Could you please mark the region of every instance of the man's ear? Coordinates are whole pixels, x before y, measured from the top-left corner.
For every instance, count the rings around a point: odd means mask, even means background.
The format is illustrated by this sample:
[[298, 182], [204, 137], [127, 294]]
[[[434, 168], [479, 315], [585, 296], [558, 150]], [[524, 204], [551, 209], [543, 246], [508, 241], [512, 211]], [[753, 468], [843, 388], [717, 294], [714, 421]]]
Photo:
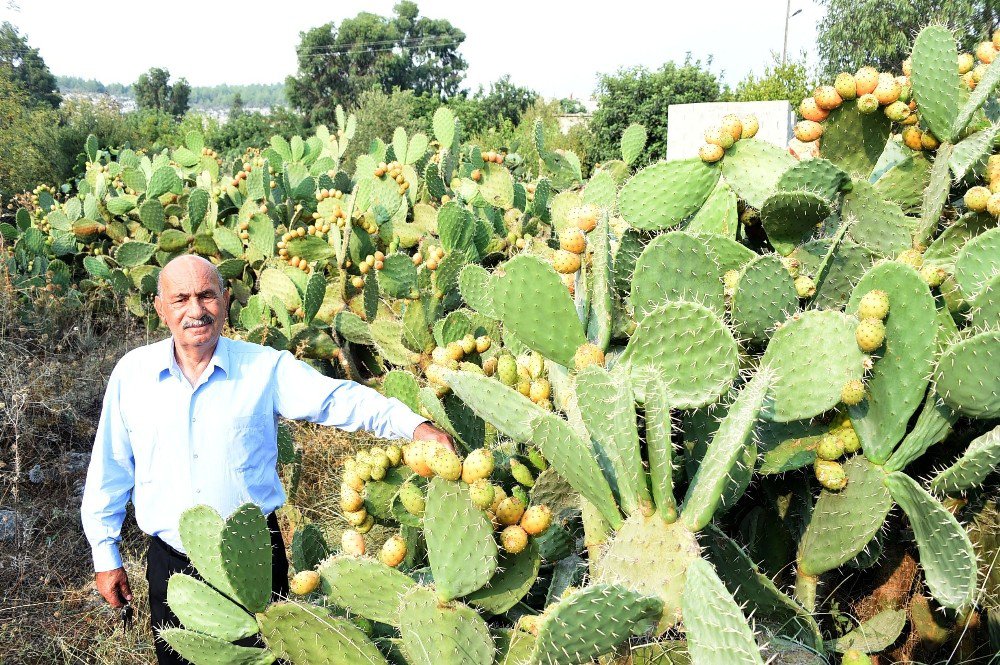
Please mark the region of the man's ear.
[[160, 296], [157, 294], [154, 298], [153, 302], [154, 308], [161, 321], [164, 321], [164, 317], [162, 311], [162, 302]]

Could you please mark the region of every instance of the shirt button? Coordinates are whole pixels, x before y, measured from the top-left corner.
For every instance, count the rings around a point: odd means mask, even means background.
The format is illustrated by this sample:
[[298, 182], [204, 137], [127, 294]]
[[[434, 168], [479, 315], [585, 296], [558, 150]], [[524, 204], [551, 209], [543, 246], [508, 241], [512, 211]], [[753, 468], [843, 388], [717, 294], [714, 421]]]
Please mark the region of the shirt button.
[[201, 490], [200, 489], [196, 489], [195, 492], [196, 494], [200, 494]]
[[192, 417], [191, 421], [194, 422], [196, 422], [196, 418]]
[[193, 458], [195, 459], [198, 459], [198, 454], [193, 454]]

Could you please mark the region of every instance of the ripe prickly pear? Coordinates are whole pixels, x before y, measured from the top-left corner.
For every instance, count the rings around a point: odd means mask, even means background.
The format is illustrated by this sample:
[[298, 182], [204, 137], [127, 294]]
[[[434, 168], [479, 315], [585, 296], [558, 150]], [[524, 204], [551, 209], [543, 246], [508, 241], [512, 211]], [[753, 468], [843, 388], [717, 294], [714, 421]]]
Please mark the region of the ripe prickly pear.
[[341, 510], [346, 513], [357, 511], [362, 508], [364, 504], [364, 500], [360, 492], [343, 482], [341, 486], [340, 503]]
[[986, 210], [991, 194], [990, 190], [986, 187], [982, 186], [976, 186], [969, 189], [964, 196], [964, 201], [967, 208], [971, 211], [978, 212], [982, 212]]
[[917, 249], [909, 249], [902, 252], [897, 256], [896, 261], [903, 263], [910, 266], [916, 270], [918, 270], [922, 267], [923, 261], [923, 256]]
[[428, 465], [434, 474], [450, 481], [457, 481], [462, 475], [462, 462], [456, 454], [443, 446], [438, 446], [428, 461]]
[[841, 401], [845, 404], [852, 406], [860, 403], [865, 398], [865, 388], [863, 382], [859, 379], [852, 379], [845, 384], [842, 390], [841, 397]]
[[493, 485], [485, 478], [481, 478], [471, 483], [469, 487], [470, 498], [474, 506], [481, 510], [485, 510], [491, 507], [494, 501], [495, 495], [495, 490]]
[[834, 86], [819, 86], [814, 92], [814, 98], [817, 106], [823, 110], [830, 111], [839, 107], [842, 103], [843, 99]]
[[402, 459], [402, 450], [397, 444], [391, 444], [385, 448], [385, 453], [391, 465], [394, 467], [399, 465]]
[[879, 82], [879, 74], [877, 70], [872, 67], [862, 67], [855, 75], [856, 88], [858, 96], [872, 93], [876, 88]]
[[898, 80], [897, 80], [889, 74], [884, 73], [879, 75], [878, 83], [873, 93], [876, 98], [881, 105], [886, 106], [898, 100], [902, 92], [902, 87]]
[[418, 517], [422, 517], [424, 513], [426, 502], [422, 492], [414, 483], [407, 481], [402, 484], [399, 491], [399, 499], [405, 510], [411, 514]]
[[722, 159], [725, 153], [724, 149], [720, 146], [712, 144], [706, 144], [699, 148], [698, 156], [704, 163], [715, 163]]
[[732, 146], [735, 140], [731, 133], [720, 127], [712, 127], [705, 132], [704, 137], [706, 143], [710, 145], [715, 145], [720, 147], [726, 149]]
[[341, 543], [341, 549], [344, 554], [357, 557], [363, 556], [365, 552], [365, 543], [363, 537], [358, 531], [352, 530], [347, 530], [342, 534]]
[[732, 137], [734, 142], [743, 138], [743, 124], [739, 116], [732, 114], [728, 114], [721, 119], [721, 129]]
[[752, 114], [741, 116], [742, 130], [740, 138], [745, 139], [754, 137], [759, 130], [759, 121], [757, 117]]
[[805, 120], [816, 122], [823, 122], [829, 115], [830, 112], [820, 107], [814, 97], [806, 97], [801, 102], [799, 108], [799, 115]]
[[902, 131], [901, 135], [904, 145], [915, 151], [921, 151], [923, 147], [921, 139], [922, 137], [922, 131], [917, 127], [911, 126], [906, 128]]
[[384, 543], [379, 554], [380, 560], [386, 565], [395, 568], [405, 559], [407, 552], [406, 542], [400, 535], [393, 535]]
[[842, 465], [839, 462], [817, 459], [814, 465], [814, 472], [817, 479], [824, 488], [833, 491], [838, 491], [846, 487], [848, 480]]
[[404, 446], [403, 451], [403, 461], [413, 472], [423, 477], [428, 478], [432, 476], [433, 472], [428, 464], [429, 458], [433, 453], [435, 444], [423, 441], [414, 441]]
[[483, 448], [479, 448], [472, 451], [464, 460], [462, 472], [462, 480], [468, 484], [471, 484], [479, 480], [488, 478], [493, 471], [494, 467], [494, 458], [493, 454], [489, 449]]
[[580, 254], [584, 252], [586, 248], [586, 236], [579, 228], [566, 228], [559, 236], [560, 249], [576, 254]]
[[588, 342], [581, 345], [574, 354], [574, 366], [578, 371], [583, 369], [588, 366], [593, 365], [603, 366], [605, 361], [605, 356], [603, 351], [597, 346]]
[[524, 550], [528, 542], [528, 535], [523, 528], [515, 524], [506, 527], [501, 533], [501, 544], [504, 550], [512, 554], [517, 554]]
[[528, 535], [538, 535], [544, 532], [551, 525], [552, 519], [552, 514], [550, 509], [544, 505], [534, 505], [527, 508], [521, 518], [520, 525]]
[[862, 651], [855, 649], [850, 649], [845, 651], [842, 657], [841, 665], [871, 665], [872, 661], [870, 657]]
[[552, 264], [554, 269], [561, 274], [573, 274], [580, 270], [582, 263], [580, 255], [563, 249], [559, 249], [553, 255]]
[[886, 117], [895, 122], [902, 122], [909, 116], [911, 112], [907, 104], [901, 101], [894, 101], [885, 107], [884, 114], [885, 112]]
[[490, 512], [496, 513], [498, 510], [501, 503], [507, 498], [507, 494], [501, 485], [494, 485], [494, 496], [493, 501], [489, 508]]
[[525, 510], [525, 506], [523, 502], [516, 497], [512, 496], [504, 499], [500, 502], [496, 510], [496, 516], [499, 522], [506, 525], [513, 525], [519, 522]]
[[843, 100], [854, 100], [857, 96], [857, 85], [853, 75], [846, 72], [842, 72], [835, 78], [834, 87]]
[[314, 591], [320, 585], [320, 576], [318, 572], [313, 570], [304, 570], [296, 573], [292, 578], [289, 584], [289, 588], [291, 592], [297, 595], [305, 595]]
[[874, 289], [864, 294], [861, 299], [858, 310], [858, 318], [862, 319], [877, 319], [881, 320], [885, 319], [889, 311], [890, 305], [888, 294], [884, 291], [879, 289]]
[[863, 319], [856, 329], [856, 340], [860, 349], [867, 353], [873, 352], [882, 346], [885, 338], [885, 327], [881, 320], [877, 319]]
[[362, 525], [367, 520], [368, 516], [367, 510], [363, 507], [356, 511], [348, 511], [344, 513], [345, 520], [352, 526], [356, 527]]

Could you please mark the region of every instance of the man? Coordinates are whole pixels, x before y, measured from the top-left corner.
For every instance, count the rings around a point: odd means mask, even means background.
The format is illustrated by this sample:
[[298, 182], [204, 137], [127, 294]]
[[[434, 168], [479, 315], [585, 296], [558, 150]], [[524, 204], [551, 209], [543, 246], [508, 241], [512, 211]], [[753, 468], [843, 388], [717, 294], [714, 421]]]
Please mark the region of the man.
[[[133, 350], [121, 359], [109, 378], [81, 507], [83, 527], [93, 551], [96, 588], [113, 608], [120, 608], [133, 599], [117, 546], [128, 500], [132, 500], [138, 526], [151, 537], [147, 557], [151, 621], [154, 631], [179, 623], [166, 603], [167, 579], [177, 571], [192, 572], [177, 530], [182, 511], [197, 504], [209, 504], [225, 518], [246, 501], [256, 503], [267, 516], [272, 535], [275, 594], [287, 594], [287, 560], [274, 512], [286, 499], [276, 469], [276, 432], [278, 416], [322, 424], [350, 431], [364, 428], [382, 437], [436, 440], [453, 448], [450, 438], [401, 403], [357, 383], [326, 377], [286, 352], [221, 337], [230, 297], [215, 266], [201, 257], [186, 255], [173, 259], [160, 273], [155, 309], [172, 334], [169, 339]], [[185, 663], [158, 638], [155, 650], [159, 663]]]

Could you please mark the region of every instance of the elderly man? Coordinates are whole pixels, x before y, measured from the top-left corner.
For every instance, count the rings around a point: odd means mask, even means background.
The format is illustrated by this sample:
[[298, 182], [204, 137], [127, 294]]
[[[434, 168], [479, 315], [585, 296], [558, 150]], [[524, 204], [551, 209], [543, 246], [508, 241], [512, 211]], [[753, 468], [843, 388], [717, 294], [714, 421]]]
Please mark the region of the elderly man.
[[[358, 383], [328, 378], [286, 352], [220, 337], [230, 300], [220, 275], [209, 261], [189, 254], [170, 261], [161, 272], [154, 307], [171, 332], [171, 338], [133, 350], [120, 360], [109, 379], [87, 478], [81, 510], [84, 530], [92, 548], [96, 588], [112, 607], [119, 608], [133, 599], [118, 547], [127, 502], [131, 497], [138, 526], [150, 536], [147, 560], [151, 622], [155, 631], [179, 622], [166, 604], [167, 579], [176, 571], [193, 572], [178, 535], [179, 517], [186, 508], [207, 503], [225, 517], [246, 501], [254, 502], [267, 516], [272, 535], [275, 594], [287, 593], [287, 559], [274, 511], [286, 500], [276, 469], [276, 433], [278, 416], [351, 430], [366, 429], [382, 437], [436, 440], [452, 448], [451, 438], [400, 403]], [[155, 640], [158, 663], [184, 663], [159, 639]]]

